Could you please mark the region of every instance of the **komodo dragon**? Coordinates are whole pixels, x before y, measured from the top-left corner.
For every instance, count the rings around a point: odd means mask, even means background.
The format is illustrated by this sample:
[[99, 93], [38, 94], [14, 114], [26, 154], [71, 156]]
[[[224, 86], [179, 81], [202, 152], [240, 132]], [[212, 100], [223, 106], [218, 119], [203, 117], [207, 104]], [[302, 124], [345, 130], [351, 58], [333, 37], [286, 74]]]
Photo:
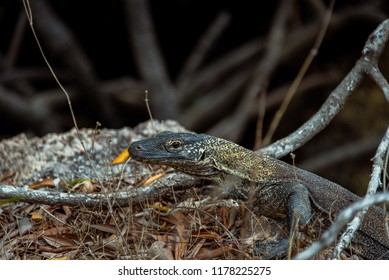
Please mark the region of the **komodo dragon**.
[[[311, 217], [311, 205], [324, 213], [336, 215], [351, 203], [362, 198], [355, 195], [341, 186], [307, 171], [303, 170], [271, 157], [257, 154], [232, 142], [219, 138], [203, 134], [163, 132], [151, 138], [134, 142], [124, 151], [126, 158], [131, 157], [136, 160], [144, 163], [166, 165], [192, 176], [211, 180], [223, 187], [239, 189], [243, 193], [248, 193], [248, 186], [255, 184], [254, 193], [255, 204], [267, 214], [286, 214], [289, 229], [293, 228], [294, 221], [298, 221], [299, 225], [307, 224]], [[359, 250], [358, 254], [367, 259], [389, 259], [389, 240], [387, 235], [385, 222], [389, 220], [389, 213], [378, 207], [371, 205], [360, 228], [357, 232], [353, 240]]]

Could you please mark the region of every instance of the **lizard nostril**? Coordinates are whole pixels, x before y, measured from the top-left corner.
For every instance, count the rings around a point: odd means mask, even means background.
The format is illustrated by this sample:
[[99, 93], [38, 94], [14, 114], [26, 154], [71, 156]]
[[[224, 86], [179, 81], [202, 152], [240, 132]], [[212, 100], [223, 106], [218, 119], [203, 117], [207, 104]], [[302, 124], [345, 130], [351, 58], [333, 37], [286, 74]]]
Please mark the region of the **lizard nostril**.
[[140, 145], [136, 145], [138, 146], [135, 146], [135, 150], [140, 151], [142, 150], [142, 147]]

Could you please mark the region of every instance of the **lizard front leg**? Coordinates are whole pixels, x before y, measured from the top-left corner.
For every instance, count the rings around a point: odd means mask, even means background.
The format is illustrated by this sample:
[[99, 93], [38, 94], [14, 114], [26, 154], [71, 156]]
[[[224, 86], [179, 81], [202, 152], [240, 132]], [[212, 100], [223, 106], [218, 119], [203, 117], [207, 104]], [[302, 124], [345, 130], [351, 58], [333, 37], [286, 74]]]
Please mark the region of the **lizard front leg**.
[[[254, 213], [277, 218], [286, 218], [290, 233], [294, 230], [296, 225], [300, 226], [308, 223], [311, 216], [311, 206], [308, 189], [302, 183], [292, 181], [290, 182], [283, 182], [274, 184], [255, 187], [252, 190], [253, 193], [251, 202]], [[260, 256], [265, 259], [268, 259], [285, 256], [290, 245], [291, 238], [286, 238], [277, 241], [267, 242], [258, 242], [254, 250], [254, 254]]]

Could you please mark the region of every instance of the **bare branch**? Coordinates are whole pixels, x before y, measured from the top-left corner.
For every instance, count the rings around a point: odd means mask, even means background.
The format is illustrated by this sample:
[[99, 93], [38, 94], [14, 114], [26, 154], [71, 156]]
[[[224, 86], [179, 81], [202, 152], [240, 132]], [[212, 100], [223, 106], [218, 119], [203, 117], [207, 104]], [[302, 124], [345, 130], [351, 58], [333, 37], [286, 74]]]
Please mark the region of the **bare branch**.
[[128, 20], [129, 37], [134, 53], [134, 57], [141, 75], [146, 82], [150, 85], [149, 91], [150, 95], [150, 101], [151, 105], [156, 105], [152, 108], [157, 118], [176, 118], [179, 110], [177, 101], [176, 90], [171, 83], [168, 74], [158, 42], [150, 13], [149, 4], [149, 0], [125, 0], [125, 9]]
[[311, 6], [314, 11], [319, 15], [323, 15], [326, 11], [326, 8], [323, 2], [324, 1], [318, 0], [307, 0], [306, 3]]
[[257, 101], [259, 94], [266, 90], [270, 77], [278, 66], [278, 62], [282, 53], [282, 45], [285, 39], [286, 29], [287, 31], [286, 23], [293, 5], [294, 1], [285, 0], [281, 2], [276, 13], [268, 38], [266, 49], [263, 60], [260, 61], [257, 66], [255, 72], [242, 100], [232, 115], [226, 118], [210, 130], [209, 134], [217, 135], [230, 140], [237, 141], [242, 134], [247, 120], [250, 116], [250, 111], [246, 108], [250, 108], [250, 104]]
[[[34, 19], [34, 24], [39, 31], [39, 35], [43, 37], [46, 44], [50, 51], [56, 55], [67, 65], [72, 69], [74, 75], [73, 77], [79, 81], [82, 89], [80, 92], [86, 94], [91, 104], [96, 107], [96, 112], [99, 112], [102, 119], [108, 119], [113, 123], [117, 122], [116, 115], [113, 109], [111, 101], [107, 96], [103, 94], [97, 86], [97, 79], [89, 59], [75, 39], [72, 32], [65, 24], [55, 13], [46, 0], [34, 0], [29, 3], [31, 6], [32, 12], [31, 16]], [[31, 19], [30, 25], [32, 25], [32, 18]]]
[[[236, 104], [237, 98], [241, 95], [241, 91], [250, 78], [249, 73], [242, 71], [239, 72], [226, 80], [226, 81], [193, 104], [186, 112], [181, 121], [185, 127], [193, 131], [203, 130], [208, 128], [206, 125], [213, 123], [219, 118], [223, 116], [223, 112], [228, 111]], [[310, 74], [303, 80], [296, 94], [303, 94], [306, 92], [310, 92], [323, 87], [335, 86], [342, 78], [341, 73], [333, 70], [330, 71]], [[286, 84], [271, 91], [266, 98], [265, 110], [273, 108], [281, 103], [285, 96], [290, 84]], [[256, 103], [252, 103], [248, 109], [251, 117], [255, 117], [258, 112], [258, 106]], [[213, 109], [218, 107], [218, 110]]]
[[330, 3], [326, 13], [325, 13], [322, 25], [311, 50], [305, 60], [296, 77], [290, 87], [286, 95], [284, 100], [274, 116], [271, 122], [267, 133], [263, 141], [263, 145], [266, 146], [270, 143], [273, 136], [285, 112], [296, 92], [313, 60], [316, 56], [326, 33], [332, 14], [333, 8], [336, 1], [332, 0]]
[[[351, 206], [341, 212], [337, 217], [335, 221], [332, 225], [327, 231], [323, 233], [319, 241], [314, 243], [307, 249], [297, 255], [294, 259], [299, 260], [309, 259], [316, 255], [319, 251], [331, 245], [335, 241], [337, 236], [340, 231], [348, 222], [354, 215], [365, 208], [375, 204], [389, 202], [389, 193], [379, 193], [381, 194], [376, 194], [352, 204]], [[353, 224], [354, 220], [349, 223]]]
[[[18, 82], [19, 80], [38, 79], [46, 80], [47, 79], [52, 79], [52, 75], [46, 67], [42, 67], [29, 67], [27, 68], [19, 67], [16, 69], [11, 69], [7, 71], [0, 74], [0, 84], [12, 82]], [[71, 80], [71, 73], [63, 69], [56, 71], [61, 78], [61, 79], [66, 81]]]
[[[389, 202], [389, 193], [375, 194], [379, 186], [381, 186], [381, 182], [380, 178], [382, 171], [384, 158], [389, 146], [389, 126], [377, 149], [374, 159], [373, 170], [371, 178], [365, 198], [356, 202], [345, 209], [338, 215], [335, 221], [327, 231], [323, 234], [318, 242], [316, 242], [303, 252], [296, 256], [296, 259], [307, 259], [311, 258], [321, 250], [331, 245], [336, 239], [341, 229], [348, 223], [348, 227], [347, 228], [340, 238], [334, 251], [332, 257], [334, 259], [339, 259], [343, 249], [349, 245], [352, 238], [362, 222], [363, 219], [368, 210], [369, 206], [380, 203]], [[352, 217], [354, 217], [352, 221], [349, 222]], [[388, 222], [383, 220], [382, 223]]]
[[[314, 92], [319, 89], [329, 87], [334, 87], [341, 81], [343, 77], [340, 71], [339, 72], [333, 69], [326, 71], [312, 72], [306, 75], [304, 79], [301, 83], [298, 89], [297, 94], [303, 94], [307, 92]], [[276, 88], [270, 91], [269, 92], [266, 102], [266, 109], [270, 109], [275, 107], [281, 103], [285, 97], [289, 88], [290, 88], [291, 83], [287, 83]], [[255, 110], [252, 112], [255, 113]]]
[[17, 23], [15, 29], [13, 33], [14, 35], [10, 44], [2, 66], [7, 71], [11, 70], [15, 65], [15, 62], [18, 54], [22, 45], [22, 39], [25, 33], [27, 19], [23, 10], [22, 9], [18, 17]]
[[[377, 149], [377, 151], [373, 159], [373, 169], [369, 183], [366, 195], [364, 199], [367, 200], [371, 197], [373, 197], [377, 190], [381, 185], [381, 181], [380, 178], [384, 164], [384, 159], [389, 147], [389, 126], [382, 140]], [[341, 236], [335, 249], [332, 256], [333, 259], [339, 259], [341, 251], [349, 245], [353, 236], [360, 226], [366, 213], [367, 213], [368, 209], [371, 204], [366, 204], [360, 208], [361, 212], [359, 212], [349, 224], [345, 232]], [[389, 221], [382, 221], [383, 223]]]
[[299, 163], [297, 167], [307, 170], [311, 172], [315, 172], [326, 167], [331, 166], [336, 166], [336, 164], [345, 160], [349, 160], [357, 157], [363, 154], [366, 154], [375, 150], [380, 142], [382, 138], [381, 134], [380, 136], [374, 136], [354, 142], [343, 145], [338, 146], [331, 150], [316, 154], [311, 158], [305, 160]]
[[[366, 74], [372, 76], [386, 96], [388, 89], [388, 84], [378, 69], [378, 61], [384, 49], [389, 38], [389, 20], [384, 20], [369, 37], [362, 52], [362, 56], [340, 85], [334, 90], [316, 114], [309, 120], [293, 133], [287, 137], [276, 142], [272, 145], [259, 151], [279, 157], [284, 155], [300, 147], [325, 127], [341, 109], [345, 103], [348, 97], [360, 84]], [[377, 150], [376, 156], [374, 157], [373, 172], [365, 199], [369, 199], [376, 191], [380, 184], [380, 175], [382, 171], [383, 161], [383, 157], [388, 148], [389, 142], [389, 127]], [[368, 209], [368, 204], [362, 204], [362, 211], [358, 213], [341, 237], [333, 254], [333, 258], [339, 258], [341, 251], [348, 246], [353, 236], [358, 229]], [[322, 248], [333, 242], [337, 235], [333, 234], [331, 238], [324, 234], [321, 240], [321, 245], [315, 245], [315, 249]], [[334, 226], [334, 228], [341, 227], [349, 220], [345, 220]], [[302, 255], [305, 257], [309, 255]]]
[[354, 67], [330, 95], [321, 107], [309, 120], [296, 130], [285, 138], [281, 139], [266, 147], [255, 152], [271, 155], [278, 158], [286, 155], [302, 146], [328, 125], [331, 121], [341, 110], [345, 104], [349, 96], [356, 90], [363, 80], [364, 73], [360, 64], [354, 65]]
[[207, 31], [199, 41], [197, 45], [194, 49], [192, 53], [184, 65], [176, 81], [178, 88], [184, 88], [189, 81], [189, 77], [197, 70], [206, 57], [206, 56], [212, 47], [217, 41], [223, 33], [223, 32], [228, 25], [230, 21], [230, 15], [226, 12], [220, 12], [217, 16], [215, 20], [211, 24]]
[[376, 67], [372, 67], [369, 71], [369, 75], [376, 83], [380, 88], [385, 96], [388, 102], [389, 102], [389, 85], [387, 81], [382, 74], [380, 70]]
[[[366, 74], [370, 74], [372, 68], [378, 68], [377, 63], [378, 58], [380, 57], [389, 37], [389, 20], [384, 20], [370, 36], [364, 47], [362, 57], [358, 60], [356, 64], [348, 74], [330, 95], [318, 111], [305, 123], [299, 128], [287, 137], [279, 140], [267, 147], [257, 151], [259, 153], [268, 154], [278, 158], [286, 155], [302, 146], [328, 125], [333, 118], [340, 112], [346, 102], [348, 97], [358, 88]], [[379, 40], [373, 40], [378, 34]]]
[[52, 107], [47, 107], [43, 106], [38, 108], [35, 105], [33, 97], [27, 98], [23, 98], [19, 97], [17, 93], [2, 86], [0, 86], [0, 109], [5, 113], [13, 117], [14, 120], [21, 121], [36, 129], [41, 132], [50, 132], [59, 131], [58, 122], [57, 116], [53, 116], [51, 111]]
[[150, 199], [157, 198], [165, 193], [170, 192], [174, 186], [175, 190], [182, 190], [202, 185], [201, 184], [201, 180], [193, 178], [184, 174], [172, 173], [148, 186], [140, 188], [133, 188], [126, 191], [107, 193], [78, 194], [53, 191], [39, 191], [22, 188], [18, 188], [7, 185], [0, 185], [0, 198], [9, 198], [20, 197], [23, 202], [32, 203], [37, 203], [49, 205], [57, 205], [61, 206], [65, 205], [72, 206], [78, 206], [82, 205], [89, 208], [97, 207], [101, 206], [106, 207], [110, 205], [123, 207], [131, 204], [132, 203], [139, 203]]
[[[205, 126], [214, 123], [219, 118], [221, 118], [227, 110], [234, 107], [237, 99], [238, 99], [245, 84], [249, 80], [250, 74], [246, 71], [241, 71], [241, 72], [227, 80], [220, 86], [215, 89], [210, 91], [207, 95], [201, 98], [190, 107], [183, 117], [182, 122], [188, 129], [197, 131], [209, 127]], [[218, 107], [218, 111], [214, 109]]]
[[[265, 39], [257, 39], [248, 42], [240, 47], [231, 51], [205, 66], [188, 78], [190, 80], [185, 87], [179, 89], [180, 93], [179, 97], [181, 102], [185, 99], [199, 92], [207, 92], [226, 80], [230, 79], [230, 75], [235, 75], [236, 70], [243, 67], [248, 68], [252, 68], [251, 61], [257, 61], [260, 54], [262, 54], [265, 48]], [[282, 56], [280, 60], [280, 64], [286, 64], [294, 57], [307, 49], [314, 41], [321, 24], [319, 16], [315, 21], [302, 27], [292, 31], [286, 35], [285, 44], [283, 45]], [[329, 25], [329, 30], [332, 31], [340, 30], [352, 20], [366, 20], [379, 23], [386, 18], [382, 12], [373, 7], [362, 5], [351, 9], [347, 9], [334, 13]], [[202, 114], [200, 110], [198, 114]]]
[[197, 92], [205, 92], [213, 87], [229, 73], [233, 72], [236, 68], [240, 67], [260, 54], [264, 50], [265, 44], [263, 40], [253, 40], [224, 55], [215, 61], [204, 67], [199, 71], [188, 78], [190, 80], [184, 88], [180, 88], [180, 97], [181, 101], [186, 98], [190, 97]]

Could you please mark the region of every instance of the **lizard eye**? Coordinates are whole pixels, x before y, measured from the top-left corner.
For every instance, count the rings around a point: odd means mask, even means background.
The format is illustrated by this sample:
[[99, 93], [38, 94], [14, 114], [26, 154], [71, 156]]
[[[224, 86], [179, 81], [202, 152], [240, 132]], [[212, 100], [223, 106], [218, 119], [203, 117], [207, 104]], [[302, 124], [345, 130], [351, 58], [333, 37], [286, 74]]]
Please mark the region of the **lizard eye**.
[[136, 145], [138, 146], [135, 146], [135, 150], [140, 151], [142, 150], [142, 147], [140, 145]]

